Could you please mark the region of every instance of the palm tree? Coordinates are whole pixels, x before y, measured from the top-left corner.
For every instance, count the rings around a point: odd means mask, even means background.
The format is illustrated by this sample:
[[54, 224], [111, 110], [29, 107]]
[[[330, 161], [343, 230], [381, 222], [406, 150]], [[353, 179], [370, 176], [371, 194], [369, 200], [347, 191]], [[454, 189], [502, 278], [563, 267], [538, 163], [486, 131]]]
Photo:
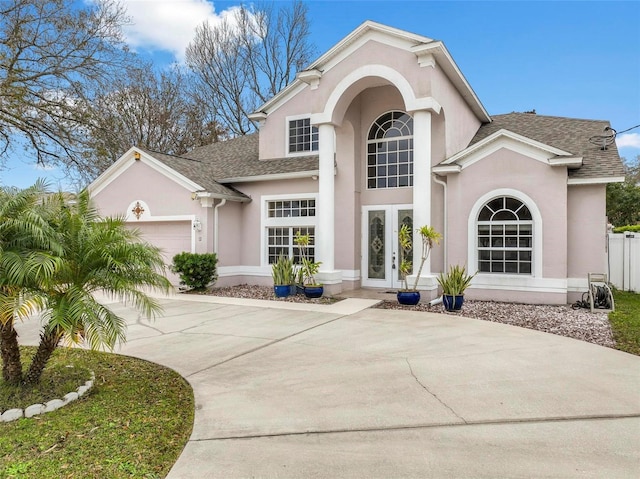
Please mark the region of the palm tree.
[[15, 327], [15, 321], [26, 317], [43, 305], [43, 298], [37, 294], [38, 284], [43, 280], [52, 276], [58, 262], [54, 254], [60, 251], [59, 245], [55, 242], [53, 232], [50, 226], [41, 215], [37, 202], [46, 194], [47, 186], [45, 182], [40, 180], [32, 187], [22, 190], [14, 188], [0, 188], [0, 354], [3, 366], [2, 371], [3, 380], [10, 384], [19, 384], [22, 379], [22, 365]]
[[149, 317], [161, 311], [159, 303], [148, 296], [142, 288], [169, 290], [170, 284], [164, 275], [164, 263], [159, 249], [141, 241], [138, 232], [127, 228], [123, 218], [101, 218], [91, 203], [88, 191], [82, 191], [74, 203], [67, 204], [61, 194], [51, 197], [47, 209], [49, 223], [56, 234], [56, 239], [62, 246], [58, 259], [59, 263], [53, 275], [43, 279], [40, 288], [45, 300], [43, 315], [44, 324], [38, 349], [23, 380], [25, 384], [32, 384], [38, 381], [47, 362], [64, 336], [75, 342], [84, 341], [93, 349], [105, 346], [112, 350], [117, 342], [125, 341], [126, 324], [123, 319], [95, 299], [93, 294], [99, 291], [134, 307]]

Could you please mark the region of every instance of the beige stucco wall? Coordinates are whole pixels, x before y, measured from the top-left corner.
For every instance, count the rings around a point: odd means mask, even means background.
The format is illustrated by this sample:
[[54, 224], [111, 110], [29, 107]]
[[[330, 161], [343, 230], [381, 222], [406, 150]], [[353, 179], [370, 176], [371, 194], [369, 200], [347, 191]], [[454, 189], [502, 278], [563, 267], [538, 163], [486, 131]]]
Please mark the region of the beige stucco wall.
[[[129, 216], [127, 226], [139, 228], [143, 240], [152, 241], [155, 235], [160, 234], [164, 241], [170, 238], [169, 243], [173, 246], [161, 245], [167, 266], [167, 276], [172, 283], [177, 286], [180, 279], [168, 269], [172, 261], [172, 255], [178, 252], [175, 248], [181, 245], [184, 251], [191, 251], [192, 240], [195, 242], [195, 252], [203, 253], [212, 251], [213, 237], [212, 208], [203, 208], [199, 200], [191, 200], [191, 192], [163, 174], [157, 171], [142, 160], [136, 161], [130, 160], [117, 176], [101, 190], [92, 194], [93, 201], [102, 216]], [[140, 201], [146, 211], [138, 220], [128, 209], [135, 201]], [[201, 231], [192, 230], [192, 221], [195, 217], [201, 224]]]
[[[261, 231], [261, 196], [295, 194], [300, 195], [317, 193], [319, 183], [310, 178], [306, 179], [291, 180], [267, 181], [235, 184], [234, 187], [251, 197], [252, 201], [248, 203], [244, 203], [238, 207], [225, 210], [226, 206], [221, 208], [219, 222], [220, 233], [219, 244], [220, 253], [234, 251], [233, 257], [239, 261], [233, 265], [251, 266], [260, 266], [262, 258]], [[225, 265], [230, 266], [232, 265], [225, 259]], [[238, 212], [240, 219], [236, 216]]]
[[606, 185], [577, 185], [568, 187], [568, 250], [568, 277], [586, 279], [589, 272], [600, 273], [607, 273], [606, 232]]
[[[456, 89], [438, 65], [421, 67], [414, 54], [394, 47], [370, 40], [352, 54], [324, 72], [317, 89], [306, 86], [272, 111], [260, 129], [260, 157], [264, 159], [283, 157], [287, 155], [286, 135], [287, 117], [305, 114], [313, 114], [325, 112], [328, 100], [335, 89], [350, 73], [365, 65], [380, 65], [391, 68], [402, 75], [410, 84], [414, 98], [433, 97], [442, 107], [442, 111], [447, 115], [446, 134], [446, 152], [449, 156], [466, 147], [480, 125], [479, 121]], [[353, 102], [361, 94], [372, 98], [375, 92], [383, 97], [375, 97], [375, 103], [392, 103], [393, 107], [388, 108], [406, 110], [405, 103], [395, 87], [389, 85], [389, 81], [373, 74], [359, 80], [348, 88], [332, 113], [335, 124], [340, 125], [345, 118], [345, 112], [350, 109]], [[362, 126], [366, 129], [371, 124], [363, 117]], [[377, 110], [377, 116], [388, 110]], [[367, 104], [363, 102], [363, 114]], [[441, 158], [442, 154], [433, 157]]]
[[[396, 85], [390, 85], [388, 80], [372, 74], [359, 79], [345, 90], [333, 111], [326, 111], [328, 101], [335, 89], [342, 86], [345, 78], [365, 65], [373, 65], [373, 72], [381, 65], [401, 74], [411, 86], [413, 98], [433, 97], [443, 107], [439, 113], [432, 112], [432, 164], [437, 164], [450, 155], [466, 147], [481, 123], [438, 65], [421, 67], [415, 54], [370, 39], [350, 56], [324, 70], [317, 90], [308, 85], [288, 97], [286, 102], [271, 110], [260, 131], [260, 158], [265, 159], [287, 156], [287, 118], [308, 114], [331, 113], [336, 128], [335, 229], [335, 265], [337, 269], [359, 271], [361, 264], [361, 209], [363, 205], [409, 204], [413, 203], [413, 188], [366, 189], [366, 139], [372, 123], [381, 115], [392, 110], [407, 110], [405, 100]], [[432, 182], [431, 224], [444, 231], [444, 193], [442, 187]], [[261, 264], [259, 238], [254, 237], [243, 244], [256, 253], [246, 253], [241, 264]], [[432, 254], [433, 271], [440, 271], [444, 264], [444, 247], [439, 247]], [[259, 224], [259, 208], [245, 207], [244, 224]], [[299, 187], [289, 186], [282, 188], [282, 193], [288, 192]], [[260, 194], [269, 194], [267, 189]], [[318, 191], [315, 185], [311, 191]]]
[[248, 233], [246, 227], [256, 230], [243, 222], [243, 214], [247, 203], [232, 202], [228, 201], [218, 209], [218, 227], [219, 231], [218, 242], [218, 265], [222, 267], [230, 266], [234, 266], [242, 264], [242, 250], [240, 246], [242, 238], [248, 234], [255, 234], [254, 231]]
[[[567, 204], [566, 169], [562, 167], [555, 168], [506, 148], [502, 148], [466, 168], [460, 174], [448, 176], [448, 263], [466, 265], [470, 271], [476, 271], [477, 265], [468, 264], [468, 227], [471, 210], [478, 199], [491, 191], [501, 189], [510, 189], [523, 193], [531, 199], [539, 211], [542, 219], [542, 270], [534, 273], [534, 279], [563, 279], [567, 277]], [[532, 301], [548, 295], [550, 301], [565, 303], [566, 294], [555, 295], [547, 292], [517, 292], [506, 295], [493, 290], [484, 292], [469, 290], [470, 297], [516, 301]], [[503, 289], [510, 290], [507, 283]], [[485, 274], [479, 277], [491, 275]]]
[[126, 209], [132, 201], [139, 200], [145, 201], [151, 210], [151, 216], [164, 216], [186, 214], [202, 215], [201, 209], [198, 203], [191, 200], [190, 192], [186, 189], [164, 175], [156, 171], [142, 161], [134, 161], [125, 172], [116, 178], [105, 188], [93, 197], [102, 215], [123, 215], [127, 213]]
[[[158, 217], [170, 217], [174, 221], [190, 221], [191, 215], [200, 221], [202, 228], [195, 233], [195, 252], [202, 253], [213, 251], [213, 223], [212, 208], [202, 207], [200, 200], [191, 200], [191, 192], [163, 174], [157, 171], [143, 161], [135, 161], [103, 189], [92, 196], [101, 216], [128, 215], [127, 209], [133, 201], [143, 201], [148, 208], [146, 213], [151, 216], [139, 221], [152, 220]], [[135, 225], [139, 222], [131, 216], [128, 224]]]
[[[442, 122], [445, 128], [446, 152], [446, 157], [452, 156], [467, 147], [469, 143], [479, 128], [481, 123], [441, 69], [436, 67], [432, 74], [432, 94], [442, 107], [442, 112], [439, 114], [446, 116], [446, 122]], [[433, 164], [446, 159], [438, 155], [434, 155], [433, 160]]]

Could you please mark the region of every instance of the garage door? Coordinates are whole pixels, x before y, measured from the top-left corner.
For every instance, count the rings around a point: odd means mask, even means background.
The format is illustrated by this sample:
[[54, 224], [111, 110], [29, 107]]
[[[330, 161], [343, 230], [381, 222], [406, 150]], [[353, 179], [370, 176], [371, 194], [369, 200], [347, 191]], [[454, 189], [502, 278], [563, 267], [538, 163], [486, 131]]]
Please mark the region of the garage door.
[[128, 223], [132, 226], [138, 229], [141, 233], [141, 238], [145, 241], [150, 243], [162, 249], [162, 253], [168, 270], [167, 275], [172, 284], [177, 285], [179, 281], [178, 277], [169, 271], [169, 268], [175, 255], [184, 251], [191, 252], [191, 221], [164, 221], [162, 222], [144, 222]]

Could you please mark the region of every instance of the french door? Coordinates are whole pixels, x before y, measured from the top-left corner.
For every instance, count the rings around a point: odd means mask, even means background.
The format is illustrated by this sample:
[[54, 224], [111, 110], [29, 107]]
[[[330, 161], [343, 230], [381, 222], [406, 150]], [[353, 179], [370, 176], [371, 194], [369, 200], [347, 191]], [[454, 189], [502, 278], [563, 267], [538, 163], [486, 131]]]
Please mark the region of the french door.
[[[399, 266], [401, 258], [398, 243], [398, 232], [401, 226], [406, 223], [413, 232], [413, 216], [412, 205], [376, 205], [376, 206], [362, 206], [362, 263], [361, 267], [362, 281], [362, 286], [366, 287], [395, 288], [401, 287], [401, 280], [399, 272]], [[403, 253], [408, 260], [412, 260], [412, 250]]]

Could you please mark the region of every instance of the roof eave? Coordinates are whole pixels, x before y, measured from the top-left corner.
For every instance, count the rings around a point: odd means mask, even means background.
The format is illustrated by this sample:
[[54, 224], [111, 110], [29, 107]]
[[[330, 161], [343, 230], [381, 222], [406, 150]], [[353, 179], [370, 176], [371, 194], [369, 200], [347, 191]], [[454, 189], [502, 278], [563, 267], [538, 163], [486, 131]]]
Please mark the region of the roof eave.
[[432, 167], [432, 173], [445, 176], [451, 174], [456, 174], [461, 172], [461, 166], [457, 164], [449, 164], [447, 165], [441, 165]]
[[621, 183], [625, 181], [625, 176], [613, 176], [611, 177], [602, 177], [580, 178], [568, 178], [567, 185], [593, 185], [602, 184], [617, 183]]
[[549, 159], [549, 164], [552, 166], [565, 166], [570, 169], [575, 169], [580, 168], [583, 164], [583, 157], [576, 157], [578, 156], [573, 157], [569, 156], [570, 157], [563, 157], [562, 156], [558, 157]]
[[468, 82], [451, 55], [442, 41], [434, 41], [421, 48], [422, 53], [432, 50], [437, 63], [442, 69], [478, 118], [483, 123], [492, 122], [491, 117]]
[[205, 191], [197, 191], [192, 193], [192, 199], [210, 198], [213, 199], [223, 199], [231, 201], [244, 203], [247, 202], [251, 202], [252, 200], [250, 197], [237, 195], [232, 195], [220, 193], [216, 193]]
[[306, 170], [306, 171], [257, 175], [225, 178], [218, 180], [219, 183], [224, 184], [239, 183], [282, 180], [297, 179], [318, 177], [319, 173], [319, 170]]

